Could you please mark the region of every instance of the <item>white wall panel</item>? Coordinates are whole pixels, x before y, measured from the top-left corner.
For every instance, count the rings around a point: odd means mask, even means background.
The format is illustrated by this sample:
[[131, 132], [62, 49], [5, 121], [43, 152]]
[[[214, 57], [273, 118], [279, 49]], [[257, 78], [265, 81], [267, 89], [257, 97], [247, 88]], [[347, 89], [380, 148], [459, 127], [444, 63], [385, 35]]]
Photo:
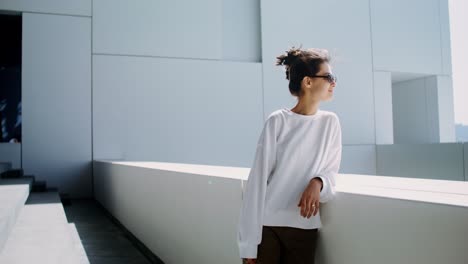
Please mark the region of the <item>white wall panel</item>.
[[453, 93], [451, 77], [447, 76], [430, 76], [407, 81], [394, 83], [392, 92], [393, 102], [393, 110], [395, 142], [399, 144], [406, 143], [426, 143], [455, 142], [454, 108], [453, 105]]
[[24, 12], [35, 12], [48, 13], [61, 14], [74, 15], [91, 16], [91, 0], [75, 0], [71, 1], [55, 0], [2, 0], [0, 3], [0, 10], [4, 10]]
[[424, 79], [425, 81], [426, 109], [427, 113], [426, 114], [426, 118], [428, 125], [428, 130], [423, 132], [428, 134], [429, 138], [429, 142], [438, 143], [440, 142], [440, 138], [439, 123], [440, 123], [439, 116], [439, 112], [438, 91], [438, 87], [437, 76], [431, 76]]
[[394, 82], [392, 90], [393, 110], [394, 134], [394, 143], [398, 144], [423, 143], [431, 142], [429, 130], [428, 114], [426, 96], [426, 89], [425, 78], [420, 78], [418, 79], [395, 83]]
[[364, 174], [369, 175], [376, 175], [376, 156], [375, 145], [343, 145], [342, 158], [340, 169], [340, 173]]
[[459, 143], [440, 143], [438, 144], [413, 144], [377, 145], [377, 175], [417, 178], [451, 180], [464, 181], [464, 165], [463, 144]]
[[393, 138], [393, 125], [392, 84], [392, 77], [390, 72], [380, 72], [376, 71], [374, 74], [374, 88], [375, 104], [376, 126], [376, 144], [392, 144], [394, 139]]
[[13, 169], [17, 169], [21, 168], [21, 143], [0, 143], [0, 162], [7, 162], [11, 163], [11, 168]]
[[374, 69], [384, 71], [395, 71], [419, 73], [438, 74], [442, 73], [441, 36], [441, 26], [439, 22], [439, 0], [414, 0], [410, 1], [400, 0], [390, 1], [370, 0], [371, 7], [372, 29], [372, 37]]
[[454, 103], [454, 95], [452, 77], [450, 76], [437, 76], [437, 94], [434, 100], [437, 100], [438, 108], [438, 125], [437, 127], [439, 135], [439, 142], [456, 142]]
[[450, 21], [449, 16], [449, 0], [439, 0], [439, 20], [441, 31], [441, 38], [442, 60], [442, 74], [447, 75], [451, 75], [452, 73], [451, 45]]
[[37, 180], [46, 180], [48, 185], [52, 187], [58, 187], [60, 192], [67, 192], [73, 197], [90, 197], [92, 183], [90, 174], [91, 148], [91, 18], [37, 14], [23, 14], [22, 85], [22, 99], [23, 167], [26, 174], [35, 174]]
[[178, 0], [174, 1], [152, 0], [132, 1], [120, 0], [93, 0], [93, 53], [143, 55], [167, 57], [221, 59], [222, 55], [222, 1], [216, 0], [190, 1]]
[[[295, 98], [289, 93], [287, 80], [283, 69], [274, 65], [277, 56], [285, 52], [290, 46], [302, 44], [304, 48], [316, 47], [328, 49], [333, 57], [332, 69], [339, 77], [333, 100], [322, 104], [320, 108], [335, 112], [339, 115], [342, 123], [343, 137], [343, 144], [375, 144], [375, 134], [372, 77], [371, 39], [370, 32], [369, 4], [367, 0], [349, 1], [332, 0], [328, 1], [314, 1], [296, 0], [287, 2], [281, 1], [261, 1], [262, 32], [262, 54], [264, 81], [265, 116], [271, 111], [284, 106], [292, 108], [295, 104]], [[291, 15], [292, 19], [284, 18]]]
[[134, 57], [130, 56], [117, 56], [95, 55], [93, 68], [94, 114], [94, 149], [95, 157], [104, 159], [121, 158], [127, 160], [145, 160], [224, 165], [251, 166], [257, 140], [263, 124], [262, 111], [261, 75], [261, 63], [226, 62], [216, 61]]
[[261, 58], [260, 5], [260, 0], [223, 0], [223, 4], [222, 8], [223, 14], [222, 22], [223, 20], [222, 37], [223, 53], [222, 60], [244, 61], [260, 62]]

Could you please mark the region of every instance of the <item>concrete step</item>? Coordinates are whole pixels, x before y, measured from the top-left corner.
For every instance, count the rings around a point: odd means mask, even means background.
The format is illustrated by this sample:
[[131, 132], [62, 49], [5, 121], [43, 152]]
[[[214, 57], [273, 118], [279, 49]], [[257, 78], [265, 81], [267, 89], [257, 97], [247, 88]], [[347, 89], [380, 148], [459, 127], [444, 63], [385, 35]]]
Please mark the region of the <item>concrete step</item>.
[[29, 192], [32, 190], [34, 182], [34, 177], [32, 176], [22, 176], [24, 177], [14, 178], [0, 178], [0, 185], [28, 185]]
[[70, 206], [64, 206], [65, 211], [74, 237], [74, 242], [76, 250], [80, 253], [81, 264], [140, 264], [161, 263], [163, 262], [152, 262], [140, 251], [130, 239], [128, 235], [111, 220], [100, 207], [98, 207], [95, 201], [88, 199], [75, 199], [71, 201]]
[[74, 264], [83, 263], [80, 259], [79, 253], [75, 248], [73, 236], [57, 191], [49, 192], [31, 193], [19, 215], [15, 225], [8, 238], [0, 255], [0, 263], [15, 263], [20, 264], [24, 263], [53, 264]]
[[25, 175], [23, 169], [11, 169], [6, 171], [5, 171], [0, 174], [0, 178], [19, 178]]
[[1, 252], [9, 236], [28, 197], [31, 189], [32, 183], [31, 179], [26, 178], [24, 179], [20, 178], [18, 179], [0, 179], [0, 252]]

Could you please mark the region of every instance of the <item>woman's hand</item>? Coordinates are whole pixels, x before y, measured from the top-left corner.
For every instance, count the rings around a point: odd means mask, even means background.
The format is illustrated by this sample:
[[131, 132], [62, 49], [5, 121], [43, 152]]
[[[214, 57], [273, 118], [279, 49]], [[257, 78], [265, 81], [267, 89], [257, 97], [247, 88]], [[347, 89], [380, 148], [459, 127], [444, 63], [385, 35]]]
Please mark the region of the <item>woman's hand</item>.
[[301, 207], [301, 216], [305, 217], [310, 218], [313, 213], [314, 217], [317, 213], [319, 209], [320, 202], [320, 193], [322, 186], [322, 182], [320, 178], [313, 178], [309, 183], [305, 190], [304, 191], [299, 202], [298, 207]]
[[258, 263], [256, 261], [256, 259], [253, 259], [243, 258], [242, 260], [242, 264], [254, 264]]

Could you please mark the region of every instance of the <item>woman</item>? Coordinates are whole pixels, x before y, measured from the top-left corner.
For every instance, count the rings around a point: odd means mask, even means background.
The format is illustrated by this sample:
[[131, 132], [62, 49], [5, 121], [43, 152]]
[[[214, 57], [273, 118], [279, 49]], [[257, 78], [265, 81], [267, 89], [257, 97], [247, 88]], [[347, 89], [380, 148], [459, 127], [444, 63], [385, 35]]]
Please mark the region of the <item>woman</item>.
[[313, 264], [318, 233], [318, 229], [322, 227], [319, 210], [320, 203], [325, 203], [335, 196], [335, 179], [340, 167], [342, 150], [340, 121], [336, 113], [319, 109], [319, 102], [331, 100], [337, 80], [329, 65], [330, 59], [327, 50], [314, 48], [306, 50], [293, 47], [284, 54], [277, 57], [276, 65], [283, 65], [286, 69], [286, 77], [289, 81], [289, 92], [298, 99], [296, 106], [291, 109], [281, 108], [271, 113], [265, 122], [257, 144], [254, 162], [243, 193], [243, 200], [239, 219], [237, 240], [241, 257], [244, 263], [271, 264], [275, 263]]

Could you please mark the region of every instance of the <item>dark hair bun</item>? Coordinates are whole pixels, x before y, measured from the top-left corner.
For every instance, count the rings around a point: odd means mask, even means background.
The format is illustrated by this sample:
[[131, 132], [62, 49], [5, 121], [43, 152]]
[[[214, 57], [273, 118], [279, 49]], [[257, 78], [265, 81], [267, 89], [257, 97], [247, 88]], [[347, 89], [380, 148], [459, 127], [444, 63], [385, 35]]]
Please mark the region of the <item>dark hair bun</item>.
[[290, 76], [289, 71], [290, 68], [302, 54], [302, 52], [301, 47], [297, 48], [293, 46], [288, 51], [287, 49], [286, 54], [283, 54], [276, 57], [277, 58], [276, 65], [279, 66], [285, 66], [286, 72], [286, 79], [290, 80]]
[[302, 49], [293, 47], [286, 51], [286, 54], [281, 55], [277, 57], [276, 65], [281, 65], [290, 66], [301, 54], [301, 50]]

